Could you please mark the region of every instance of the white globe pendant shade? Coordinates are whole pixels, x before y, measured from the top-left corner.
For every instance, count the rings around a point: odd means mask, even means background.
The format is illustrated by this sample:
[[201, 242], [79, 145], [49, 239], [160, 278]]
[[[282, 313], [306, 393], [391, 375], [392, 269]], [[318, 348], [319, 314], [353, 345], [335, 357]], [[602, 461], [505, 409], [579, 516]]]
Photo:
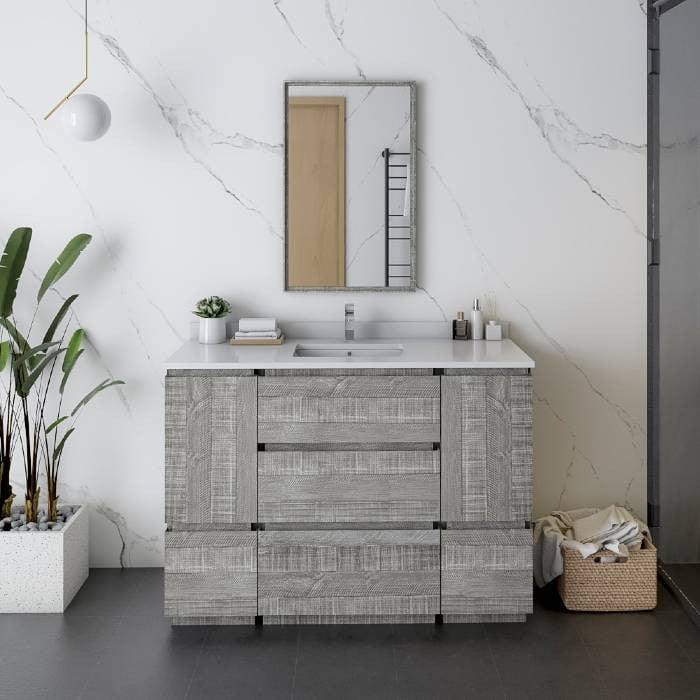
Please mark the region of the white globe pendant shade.
[[111, 121], [111, 113], [107, 104], [98, 96], [86, 93], [81, 93], [70, 98], [61, 110], [62, 125], [66, 134], [80, 141], [93, 141], [103, 136], [109, 128]]

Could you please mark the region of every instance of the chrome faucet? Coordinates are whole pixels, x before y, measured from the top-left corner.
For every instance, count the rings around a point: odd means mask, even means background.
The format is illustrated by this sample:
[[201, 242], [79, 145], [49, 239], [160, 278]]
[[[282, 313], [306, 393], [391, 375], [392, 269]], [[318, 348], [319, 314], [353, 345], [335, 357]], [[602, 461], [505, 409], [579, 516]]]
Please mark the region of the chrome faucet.
[[354, 341], [355, 329], [354, 303], [347, 303], [345, 306], [344, 327], [345, 331], [345, 341]]

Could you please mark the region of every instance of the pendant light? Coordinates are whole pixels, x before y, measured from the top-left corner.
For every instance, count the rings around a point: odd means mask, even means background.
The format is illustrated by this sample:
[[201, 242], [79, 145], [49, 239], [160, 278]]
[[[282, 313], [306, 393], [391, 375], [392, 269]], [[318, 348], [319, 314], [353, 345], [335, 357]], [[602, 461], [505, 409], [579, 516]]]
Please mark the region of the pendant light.
[[93, 141], [103, 136], [109, 128], [111, 121], [111, 113], [107, 104], [98, 96], [86, 93], [75, 95], [76, 91], [88, 80], [88, 27], [87, 10], [88, 0], [85, 0], [84, 17], [84, 67], [84, 78], [64, 97], [55, 106], [46, 116], [45, 120], [49, 119], [55, 112], [64, 105], [61, 114], [62, 126], [66, 134], [80, 141]]

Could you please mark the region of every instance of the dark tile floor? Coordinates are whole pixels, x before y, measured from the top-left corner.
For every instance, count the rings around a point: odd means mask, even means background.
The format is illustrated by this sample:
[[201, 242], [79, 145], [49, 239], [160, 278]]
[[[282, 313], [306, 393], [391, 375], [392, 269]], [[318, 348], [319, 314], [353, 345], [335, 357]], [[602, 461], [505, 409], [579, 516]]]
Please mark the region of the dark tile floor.
[[667, 591], [660, 589], [660, 607], [656, 612], [617, 614], [573, 614], [562, 611], [551, 592], [537, 596], [535, 613], [526, 624], [458, 625], [228, 628], [224, 627], [172, 628], [162, 616], [162, 569], [105, 570], [95, 569], [65, 615], [0, 615], [0, 698], [96, 698], [266, 698], [522, 698], [700, 698], [700, 634]]
[[674, 591], [678, 591], [680, 597], [679, 601], [689, 614], [698, 622], [700, 622], [700, 563], [692, 563], [669, 564], [663, 563], [662, 567], [666, 580]]

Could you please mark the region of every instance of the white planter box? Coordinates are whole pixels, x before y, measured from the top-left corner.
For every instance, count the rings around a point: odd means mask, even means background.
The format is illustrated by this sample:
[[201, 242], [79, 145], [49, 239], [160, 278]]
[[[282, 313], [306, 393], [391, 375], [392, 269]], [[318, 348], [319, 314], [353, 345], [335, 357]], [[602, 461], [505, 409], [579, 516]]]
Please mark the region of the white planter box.
[[88, 514], [86, 506], [80, 506], [61, 531], [24, 532], [0, 532], [0, 613], [60, 613], [65, 610], [88, 576], [89, 541]]

